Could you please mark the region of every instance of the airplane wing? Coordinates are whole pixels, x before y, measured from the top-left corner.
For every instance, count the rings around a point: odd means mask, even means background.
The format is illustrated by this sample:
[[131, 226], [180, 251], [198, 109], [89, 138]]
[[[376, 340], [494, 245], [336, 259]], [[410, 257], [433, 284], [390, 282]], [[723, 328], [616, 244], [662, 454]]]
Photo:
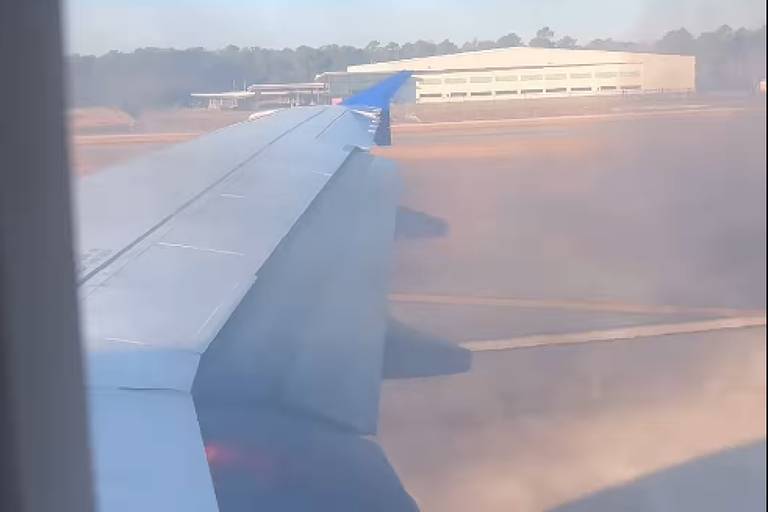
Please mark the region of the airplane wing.
[[373, 142], [389, 142], [389, 100], [409, 76], [399, 73], [345, 104], [287, 109], [210, 133], [199, 138], [81, 179], [77, 184], [79, 273], [97, 499], [101, 511], [169, 510], [204, 511], [219, 510], [209, 464], [212, 447], [202, 423], [215, 433], [216, 408], [224, 406], [247, 412], [265, 403], [278, 404], [282, 410], [319, 418], [346, 431], [362, 434], [375, 433], [385, 328], [387, 279], [399, 185], [394, 165], [367, 153]]

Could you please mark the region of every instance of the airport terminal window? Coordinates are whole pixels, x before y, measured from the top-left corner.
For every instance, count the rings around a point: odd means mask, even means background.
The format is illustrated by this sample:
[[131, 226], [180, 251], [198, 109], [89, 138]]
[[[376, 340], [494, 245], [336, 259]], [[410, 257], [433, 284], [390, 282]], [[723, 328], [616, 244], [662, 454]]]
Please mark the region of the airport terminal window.
[[641, 89], [641, 85], [625, 85], [621, 87], [621, 89], [626, 90], [636, 90]]
[[567, 74], [563, 73], [557, 73], [555, 74], [550, 74], [546, 75], [546, 79], [549, 80], [562, 80], [567, 78]]
[[420, 95], [419, 93], [419, 98], [441, 98], [442, 96], [442, 94], [438, 93], [421, 93]]
[[595, 76], [599, 78], [613, 78], [617, 77], [617, 73], [615, 72], [611, 72], [605, 71], [607, 72], [597, 72]]
[[563, 87], [559, 87], [561, 88], [551, 88], [546, 90], [547, 93], [560, 93], [567, 92], [567, 88]]
[[423, 85], [440, 85], [442, 84], [442, 80], [438, 78], [422, 78], [419, 83]]
[[638, 77], [640, 76], [640, 72], [638, 71], [624, 71], [620, 73], [621, 78], [622, 77]]
[[570, 76], [571, 79], [587, 79], [592, 78], [592, 73], [590, 72], [585, 72], [587, 73], [581, 72], [583, 73], [571, 73]]
[[518, 81], [518, 76], [516, 75], [504, 75], [502, 76], [498, 76], [496, 77], [496, 81]]
[[478, 76], [474, 77], [471, 77], [470, 80], [471, 83], [488, 83], [492, 81], [492, 77], [488, 76]]
[[470, 96], [491, 96], [493, 92], [489, 91], [478, 91], [476, 92], [471, 92]]
[[450, 95], [450, 97], [466, 97], [468, 93], [464, 92], [451, 92]]
[[590, 92], [592, 91], [592, 87], [571, 87], [571, 92]]
[[522, 94], [526, 94], [543, 93], [543, 89], [524, 89], [520, 91]]
[[463, 84], [467, 82], [466, 78], [460, 77], [448, 77], [450, 78], [445, 78], [445, 83], [448, 84]]
[[615, 86], [600, 86], [600, 91], [606, 91], [615, 90], [618, 88]]
[[499, 90], [494, 93], [498, 96], [499, 95], [514, 95], [518, 94], [518, 91], [516, 90]]
[[523, 75], [521, 76], [521, 80], [526, 81], [534, 81], [541, 80], [543, 79], [543, 75], [538, 74], [536, 75]]

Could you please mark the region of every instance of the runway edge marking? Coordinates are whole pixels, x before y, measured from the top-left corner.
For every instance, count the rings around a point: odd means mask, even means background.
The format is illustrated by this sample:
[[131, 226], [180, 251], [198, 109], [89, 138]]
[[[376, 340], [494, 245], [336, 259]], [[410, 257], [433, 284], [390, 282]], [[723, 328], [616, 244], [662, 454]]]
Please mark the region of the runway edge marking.
[[542, 299], [511, 297], [500, 297], [465, 295], [451, 295], [408, 293], [392, 293], [388, 296], [391, 303], [403, 303], [439, 305], [507, 307], [531, 309], [554, 309], [659, 315], [681, 315], [685, 314], [718, 317], [752, 317], [765, 316], [765, 310], [747, 310], [717, 307], [699, 307], [668, 305], [639, 304], [591, 300], [565, 299]]
[[709, 332], [730, 329], [739, 329], [766, 326], [766, 316], [755, 317], [725, 318], [694, 322], [633, 326], [613, 329], [588, 331], [574, 333], [543, 335], [535, 335], [492, 340], [478, 340], [463, 342], [459, 344], [462, 348], [475, 352], [508, 350], [556, 345], [582, 344], [586, 343], [619, 341], [650, 337]]

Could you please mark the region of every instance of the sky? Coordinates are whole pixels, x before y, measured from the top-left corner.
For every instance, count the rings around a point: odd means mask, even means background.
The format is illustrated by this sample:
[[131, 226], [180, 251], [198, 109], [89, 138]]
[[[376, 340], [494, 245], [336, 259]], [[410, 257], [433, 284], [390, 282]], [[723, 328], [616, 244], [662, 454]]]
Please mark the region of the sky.
[[229, 45], [280, 48], [304, 45], [345, 44], [364, 47], [371, 40], [402, 43], [422, 39], [437, 42], [447, 38], [458, 44], [474, 39], [495, 39], [513, 31], [528, 41], [541, 26], [550, 26], [558, 37], [568, 34], [584, 44], [596, 38], [610, 37], [618, 40], [651, 41], [659, 38], [666, 31], [684, 26], [694, 33], [713, 29], [725, 23], [735, 27], [756, 28], [766, 23], [766, 0], [374, 0], [64, 0], [68, 53], [101, 54], [111, 50], [129, 51], [146, 46], [179, 48], [200, 47], [215, 49]]

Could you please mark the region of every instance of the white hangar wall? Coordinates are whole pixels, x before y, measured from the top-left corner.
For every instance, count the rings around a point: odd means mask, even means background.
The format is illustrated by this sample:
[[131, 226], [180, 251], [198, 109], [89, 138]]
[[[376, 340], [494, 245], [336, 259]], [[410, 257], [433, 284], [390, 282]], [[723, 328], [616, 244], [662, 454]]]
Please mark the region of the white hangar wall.
[[609, 95], [666, 92], [692, 92], [695, 88], [695, 57], [690, 56], [587, 50], [549, 49], [522, 47], [517, 47], [352, 66], [348, 67], [347, 75], [395, 72], [405, 70], [414, 71], [415, 99], [419, 103], [584, 95]]

